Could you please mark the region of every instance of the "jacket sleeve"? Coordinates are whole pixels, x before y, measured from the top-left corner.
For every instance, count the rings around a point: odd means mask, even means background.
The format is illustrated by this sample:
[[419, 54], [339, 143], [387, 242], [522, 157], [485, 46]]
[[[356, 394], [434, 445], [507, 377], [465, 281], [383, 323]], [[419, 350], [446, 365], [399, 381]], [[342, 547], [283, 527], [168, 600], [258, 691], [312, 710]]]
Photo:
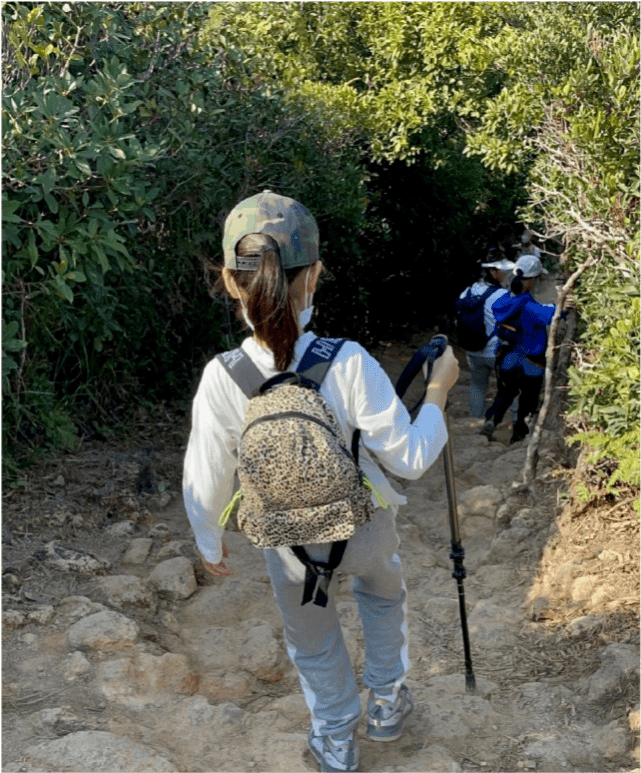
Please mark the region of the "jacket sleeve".
[[206, 561], [216, 564], [222, 560], [222, 530], [218, 525], [218, 519], [232, 496], [237, 463], [236, 452], [238, 441], [238, 431], [235, 427], [243, 425], [238, 420], [240, 393], [238, 401], [228, 390], [221, 389], [221, 382], [228, 377], [219, 364], [212, 360], [205, 370], [192, 406], [192, 425], [183, 467], [183, 496], [186, 512], [194, 533], [198, 549]]
[[551, 322], [556, 308], [554, 304], [541, 304], [537, 302], [528, 303], [528, 312], [536, 323], [542, 324], [546, 326], [550, 324]]
[[358, 349], [350, 359], [351, 388], [349, 392], [355, 425], [361, 429], [363, 442], [367, 449], [373, 453], [384, 467], [392, 473], [406, 479], [417, 479], [434, 463], [447, 441], [447, 430], [442, 412], [436, 405], [430, 404], [422, 406], [413, 423], [406, 408], [398, 397], [390, 380], [378, 362], [361, 347], [357, 345]]

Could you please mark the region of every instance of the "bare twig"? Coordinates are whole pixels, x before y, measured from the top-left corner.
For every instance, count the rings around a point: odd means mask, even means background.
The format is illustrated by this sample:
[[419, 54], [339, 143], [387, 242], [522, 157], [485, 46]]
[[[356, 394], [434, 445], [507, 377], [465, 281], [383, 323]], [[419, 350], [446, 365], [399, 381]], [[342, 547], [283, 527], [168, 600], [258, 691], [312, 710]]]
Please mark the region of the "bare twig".
[[553, 389], [552, 381], [556, 334], [564, 302], [579, 278], [585, 271], [598, 263], [598, 259], [591, 255], [568, 279], [559, 293], [555, 310], [551, 323], [546, 352], [545, 388], [543, 404], [539, 412], [534, 430], [527, 449], [526, 459], [523, 470], [523, 481], [526, 486], [530, 486], [535, 477], [538, 458], [538, 450], [542, 434], [543, 426], [547, 417], [552, 397]]

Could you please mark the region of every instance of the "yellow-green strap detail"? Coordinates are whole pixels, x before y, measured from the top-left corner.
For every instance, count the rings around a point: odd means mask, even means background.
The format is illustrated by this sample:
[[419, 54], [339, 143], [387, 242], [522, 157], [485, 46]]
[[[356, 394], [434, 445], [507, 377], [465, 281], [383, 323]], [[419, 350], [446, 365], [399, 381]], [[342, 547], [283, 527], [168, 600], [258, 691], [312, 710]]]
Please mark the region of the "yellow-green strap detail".
[[362, 480], [363, 486], [371, 492], [375, 497], [379, 504], [382, 509], [389, 509], [389, 504], [385, 501], [381, 495], [375, 487], [367, 477], [363, 475]]
[[223, 511], [219, 519], [218, 524], [221, 528], [225, 528], [237, 504], [242, 498], [242, 492], [239, 488]]

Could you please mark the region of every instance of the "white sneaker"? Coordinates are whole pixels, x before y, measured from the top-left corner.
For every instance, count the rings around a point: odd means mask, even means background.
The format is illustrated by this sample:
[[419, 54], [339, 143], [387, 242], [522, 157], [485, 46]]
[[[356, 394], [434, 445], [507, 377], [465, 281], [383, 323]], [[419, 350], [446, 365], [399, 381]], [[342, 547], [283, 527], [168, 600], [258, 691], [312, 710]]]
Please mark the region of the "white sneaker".
[[395, 701], [390, 701], [376, 697], [371, 689], [368, 702], [368, 718], [367, 737], [373, 740], [387, 742], [396, 740], [402, 736], [405, 718], [413, 711], [413, 703], [410, 691], [405, 685], [401, 685]]
[[357, 771], [359, 758], [359, 747], [354, 733], [351, 739], [341, 741], [335, 740], [330, 736], [316, 736], [311, 730], [308, 737], [308, 747], [320, 766], [321, 773], [340, 773], [346, 771]]

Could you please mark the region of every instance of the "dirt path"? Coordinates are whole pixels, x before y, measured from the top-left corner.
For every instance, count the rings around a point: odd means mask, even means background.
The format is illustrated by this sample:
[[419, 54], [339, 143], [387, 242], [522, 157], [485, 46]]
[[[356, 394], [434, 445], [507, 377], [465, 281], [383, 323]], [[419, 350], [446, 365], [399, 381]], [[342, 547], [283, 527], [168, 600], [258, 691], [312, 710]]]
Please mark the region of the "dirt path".
[[[93, 444], [37, 470], [27, 490], [6, 492], [3, 577], [3, 771], [316, 771], [306, 751], [307, 713], [293, 669], [285, 657], [280, 623], [260, 554], [236, 531], [227, 535], [235, 577], [220, 581], [197, 572], [193, 543], [179, 496], [180, 467], [187, 422], [161, 414], [142, 418], [128, 445]], [[638, 583], [639, 519], [624, 506], [607, 514], [587, 511], [578, 518], [563, 508], [563, 442], [553, 429], [545, 433], [536, 485], [530, 494], [519, 487], [526, 444], [509, 445], [510, 425], [500, 427], [492, 444], [478, 434], [481, 422], [467, 417], [467, 374], [464, 369], [449, 407], [467, 579], [464, 583], [477, 692], [466, 693], [456, 586], [452, 572], [442, 459], [419, 482], [396, 482], [410, 501], [398, 518], [409, 597], [412, 668], [409, 681], [417, 705], [403, 738], [392, 744], [376, 744], [361, 738], [362, 771], [618, 771], [638, 769], [639, 686]], [[347, 579], [341, 577], [340, 614], [357, 673], [363, 665], [361, 630]], [[386, 349], [380, 359], [394, 381], [412, 350], [397, 344]]]

